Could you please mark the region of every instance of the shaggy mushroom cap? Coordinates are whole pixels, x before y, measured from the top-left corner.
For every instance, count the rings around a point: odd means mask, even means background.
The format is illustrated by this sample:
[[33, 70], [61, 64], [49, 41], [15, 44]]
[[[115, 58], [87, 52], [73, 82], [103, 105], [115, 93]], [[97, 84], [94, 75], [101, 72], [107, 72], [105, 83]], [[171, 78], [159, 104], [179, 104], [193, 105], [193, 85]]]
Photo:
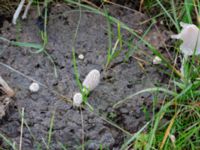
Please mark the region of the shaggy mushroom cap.
[[200, 44], [199, 31], [200, 31], [198, 27], [193, 24], [188, 24], [181, 22], [180, 24], [183, 29], [182, 29], [180, 33], [176, 35], [172, 35], [171, 38], [176, 39], [180, 39], [184, 42], [180, 45], [180, 49], [182, 53], [186, 56], [190, 56], [194, 54], [197, 55], [199, 55], [200, 53]]
[[100, 72], [98, 70], [94, 69], [90, 71], [83, 82], [82, 86], [83, 85], [86, 89], [87, 87], [87, 90], [92, 91], [97, 85], [98, 87], [98, 85], [100, 81]]

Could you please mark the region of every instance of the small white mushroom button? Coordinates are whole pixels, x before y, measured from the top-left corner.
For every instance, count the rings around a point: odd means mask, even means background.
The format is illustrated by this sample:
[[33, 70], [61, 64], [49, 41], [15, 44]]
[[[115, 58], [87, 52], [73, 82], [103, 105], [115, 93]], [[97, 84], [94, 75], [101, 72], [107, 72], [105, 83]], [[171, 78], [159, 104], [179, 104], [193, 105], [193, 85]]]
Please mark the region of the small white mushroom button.
[[73, 97], [73, 106], [79, 107], [83, 101], [83, 98], [81, 93], [75, 93], [75, 95]]
[[82, 60], [84, 59], [84, 55], [83, 54], [79, 54], [78, 57], [81, 61]]
[[162, 61], [160, 57], [156, 56], [155, 56], [153, 60], [153, 64], [156, 65], [161, 64]]
[[34, 82], [30, 84], [32, 85], [29, 86], [29, 90], [34, 93], [39, 91], [40, 87], [38, 83]]

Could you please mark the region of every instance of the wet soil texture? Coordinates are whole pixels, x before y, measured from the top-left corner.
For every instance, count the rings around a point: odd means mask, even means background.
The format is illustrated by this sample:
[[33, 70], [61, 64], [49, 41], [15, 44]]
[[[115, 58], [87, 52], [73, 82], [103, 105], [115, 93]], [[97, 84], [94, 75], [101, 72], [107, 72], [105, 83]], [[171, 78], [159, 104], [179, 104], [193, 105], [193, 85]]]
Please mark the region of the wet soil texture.
[[[79, 149], [84, 145], [86, 149], [94, 150], [102, 146], [109, 149], [119, 149], [126, 139], [139, 130], [147, 121], [143, 110], [150, 107], [153, 97], [148, 93], [132, 98], [127, 102], [114, 110], [112, 106], [129, 95], [146, 88], [152, 87], [161, 80], [157, 70], [152, 64], [151, 58], [140, 54], [140, 49], [149, 55], [151, 54], [148, 48], [126, 31], [122, 30], [123, 40], [128, 41], [133, 45], [137, 45], [134, 55], [125, 62], [124, 57], [130, 47], [124, 46], [120, 56], [113, 60], [106, 71], [105, 67], [108, 49], [108, 30], [106, 18], [87, 11], [83, 9], [75, 43], [75, 51], [77, 59], [77, 65], [80, 76], [80, 80], [83, 81], [88, 72], [92, 69], [97, 69], [101, 71], [101, 80], [100, 84], [90, 95], [88, 99], [89, 103], [94, 107], [94, 112], [90, 111], [87, 106], [81, 110], [73, 107], [71, 103], [67, 101], [72, 98], [74, 93], [79, 91], [75, 78], [72, 56], [72, 51], [73, 41], [79, 19], [79, 12], [78, 8], [71, 8], [63, 4], [57, 4], [52, 6], [49, 17], [47, 30], [48, 36], [48, 43], [46, 50], [53, 60], [57, 69], [58, 77], [55, 77], [54, 66], [48, 57], [44, 53], [34, 54], [35, 49], [14, 46], [4, 41], [0, 41], [0, 74], [16, 92], [13, 105], [8, 115], [1, 121], [0, 128], [1, 134], [18, 145], [20, 140], [21, 112], [23, 107], [25, 110], [22, 146], [23, 150], [30, 150], [39, 148], [46, 149], [49, 144], [49, 149], [62, 149], [62, 145], [71, 150]], [[32, 7], [27, 20], [21, 21], [15, 26], [5, 20], [1, 29], [1, 36], [11, 40], [16, 40], [22, 42], [42, 43], [38, 27], [36, 21], [38, 17], [36, 8]], [[148, 28], [149, 24], [139, 24], [148, 18], [144, 14], [112, 6], [108, 6], [109, 13], [120, 20], [139, 33], [143, 33]], [[29, 92], [29, 85], [33, 82], [32, 79], [42, 84], [39, 91], [36, 93]], [[112, 25], [113, 34], [113, 46], [117, 38], [117, 29], [116, 25]], [[54, 118], [51, 140], [48, 140], [52, 115]], [[2, 138], [0, 141], [2, 149], [9, 149], [9, 147]], [[84, 54], [84, 60], [78, 59], [78, 54]], [[110, 123], [112, 122], [125, 130], [124, 131]], [[155, 36], [154, 41], [159, 40]], [[141, 62], [140, 59], [146, 59]]]

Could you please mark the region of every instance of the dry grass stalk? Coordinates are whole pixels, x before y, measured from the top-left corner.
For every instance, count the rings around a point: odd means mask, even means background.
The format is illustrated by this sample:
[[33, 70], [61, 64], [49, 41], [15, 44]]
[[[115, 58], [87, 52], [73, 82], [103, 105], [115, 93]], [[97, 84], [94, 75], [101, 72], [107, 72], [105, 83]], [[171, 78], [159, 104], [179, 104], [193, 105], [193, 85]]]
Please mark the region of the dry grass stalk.
[[1, 90], [6, 93], [9, 97], [13, 97], [15, 94], [14, 90], [11, 88], [9, 86], [4, 79], [0, 76], [0, 90]]

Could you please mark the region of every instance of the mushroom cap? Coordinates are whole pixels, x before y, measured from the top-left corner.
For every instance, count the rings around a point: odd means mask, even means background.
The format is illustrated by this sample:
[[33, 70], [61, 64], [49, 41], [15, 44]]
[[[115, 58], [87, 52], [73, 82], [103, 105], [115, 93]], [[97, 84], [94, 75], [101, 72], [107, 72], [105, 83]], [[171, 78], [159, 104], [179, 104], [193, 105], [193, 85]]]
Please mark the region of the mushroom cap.
[[80, 93], [75, 93], [73, 97], [73, 106], [79, 107], [83, 101], [82, 94]]
[[172, 35], [171, 38], [178, 39], [180, 39], [184, 42], [180, 45], [180, 49], [183, 54], [187, 56], [189, 56], [194, 55], [192, 54], [199, 55], [200, 53], [200, 41], [199, 34], [200, 36], [199, 31], [200, 31], [198, 27], [193, 24], [188, 24], [181, 22], [180, 24], [183, 28], [180, 33], [176, 35]]
[[83, 82], [83, 84], [82, 85], [88, 89], [90, 91], [91, 91], [99, 84], [100, 80], [100, 72], [98, 70], [94, 69], [90, 71]]
[[31, 83], [31, 85], [29, 86], [29, 90], [32, 92], [34, 92], [34, 93], [39, 91], [40, 87], [38, 83], [36, 82], [35, 82]]
[[156, 65], [161, 64], [162, 60], [159, 56], [155, 56], [153, 60], [153, 64]]

